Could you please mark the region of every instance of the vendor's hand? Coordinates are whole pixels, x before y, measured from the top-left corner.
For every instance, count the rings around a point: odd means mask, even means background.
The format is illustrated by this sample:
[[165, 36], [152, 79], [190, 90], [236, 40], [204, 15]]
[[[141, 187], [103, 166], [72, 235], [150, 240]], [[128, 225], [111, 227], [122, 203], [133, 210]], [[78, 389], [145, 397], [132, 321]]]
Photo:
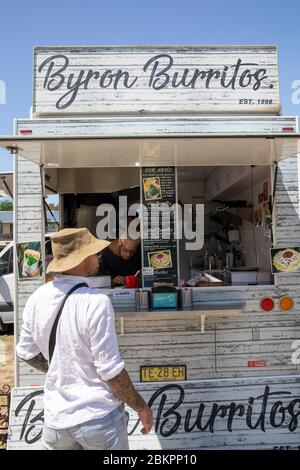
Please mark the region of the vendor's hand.
[[113, 280], [113, 286], [118, 286], [125, 285], [125, 277], [121, 276], [116, 276]]
[[40, 275], [40, 270], [39, 266], [35, 271], [30, 271], [26, 266], [24, 269], [24, 273], [25, 272], [27, 277], [39, 277]]

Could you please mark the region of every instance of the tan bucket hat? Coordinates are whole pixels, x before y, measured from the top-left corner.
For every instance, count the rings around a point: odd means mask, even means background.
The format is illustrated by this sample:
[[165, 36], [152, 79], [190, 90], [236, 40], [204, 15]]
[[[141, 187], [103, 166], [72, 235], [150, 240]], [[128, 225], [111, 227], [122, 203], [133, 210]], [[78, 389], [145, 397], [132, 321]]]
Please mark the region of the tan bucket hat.
[[85, 259], [91, 255], [99, 253], [111, 243], [105, 240], [99, 240], [91, 234], [87, 228], [67, 228], [59, 231], [51, 236], [51, 240], [53, 256], [53, 260], [49, 264], [47, 268], [47, 273], [53, 272], [56, 273], [67, 271], [77, 266]]

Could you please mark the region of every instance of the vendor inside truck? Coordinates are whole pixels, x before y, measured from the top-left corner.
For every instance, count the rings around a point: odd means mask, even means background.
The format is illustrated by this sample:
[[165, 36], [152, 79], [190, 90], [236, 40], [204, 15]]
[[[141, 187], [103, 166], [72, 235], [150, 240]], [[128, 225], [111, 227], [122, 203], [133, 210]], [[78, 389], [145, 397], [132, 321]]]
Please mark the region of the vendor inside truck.
[[134, 276], [141, 268], [141, 261], [140, 240], [136, 240], [120, 238], [120, 239], [115, 240], [103, 251], [101, 256], [98, 274], [101, 275], [110, 275], [112, 279], [112, 286], [125, 286], [125, 276]]
[[[130, 188], [126, 188], [126, 184], [122, 180], [122, 189], [108, 193], [101, 193], [99, 185], [97, 183], [97, 192], [91, 193], [63, 194], [64, 217], [63, 224], [64, 227], [87, 227], [93, 235], [99, 237], [98, 228], [97, 228], [101, 221], [106, 220], [107, 213], [101, 215], [97, 215], [97, 208], [102, 206], [109, 207], [114, 211], [116, 216], [114, 228], [110, 231], [107, 225], [102, 224], [104, 232], [101, 236], [111, 241], [111, 245], [101, 253], [101, 257], [98, 274], [100, 276], [109, 276], [111, 279], [111, 287], [118, 287], [126, 286], [126, 276], [134, 276], [141, 271], [141, 253], [139, 231], [140, 231], [138, 214], [125, 218], [122, 227], [119, 218], [119, 206], [120, 196], [126, 197], [130, 204], [135, 203], [139, 200], [139, 187], [135, 186]], [[131, 221], [136, 226], [136, 239], [132, 239], [128, 233], [128, 228]], [[138, 279], [135, 280], [134, 287], [138, 287]], [[112, 184], [111, 189], [116, 189]]]

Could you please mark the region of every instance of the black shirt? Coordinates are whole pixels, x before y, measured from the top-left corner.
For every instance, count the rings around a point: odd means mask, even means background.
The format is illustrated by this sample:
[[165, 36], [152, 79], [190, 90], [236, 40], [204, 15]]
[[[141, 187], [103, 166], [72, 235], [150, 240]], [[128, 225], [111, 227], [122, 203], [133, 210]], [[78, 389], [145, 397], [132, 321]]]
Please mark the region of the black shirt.
[[108, 247], [104, 249], [101, 253], [100, 263], [99, 268], [98, 275], [109, 275], [113, 278], [119, 276], [134, 275], [137, 271], [141, 269], [141, 250], [140, 245], [136, 252], [127, 260], [123, 259], [121, 256], [117, 255]]

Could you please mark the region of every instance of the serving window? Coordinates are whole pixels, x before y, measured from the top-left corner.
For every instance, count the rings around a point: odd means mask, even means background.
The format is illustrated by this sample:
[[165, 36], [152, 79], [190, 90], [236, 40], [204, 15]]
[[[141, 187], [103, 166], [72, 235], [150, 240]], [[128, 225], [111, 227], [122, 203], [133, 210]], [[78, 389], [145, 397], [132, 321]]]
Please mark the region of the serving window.
[[[176, 191], [178, 206], [182, 211], [184, 225], [185, 205], [192, 205], [193, 210], [191, 230], [196, 231], [196, 224], [203, 224], [203, 239], [201, 247], [189, 249], [190, 240], [182, 230], [182, 237], [178, 241], [178, 257], [176, 261], [179, 275], [177, 284], [182, 285], [202, 287], [215, 287], [233, 285], [250, 285], [273, 284], [273, 277], [271, 272], [270, 253], [272, 242], [272, 213], [271, 166], [222, 166], [178, 167]], [[131, 187], [127, 187], [127, 168], [106, 169], [104, 173], [99, 169], [85, 168], [83, 178], [81, 169], [58, 169], [58, 181], [67, 181], [67, 191], [61, 197], [61, 226], [65, 227], [86, 226], [97, 236], [97, 225], [100, 219], [97, 215], [97, 207], [102, 204], [111, 204], [116, 208], [116, 234], [119, 234], [119, 198], [125, 196], [129, 209], [132, 204], [139, 204], [141, 196], [140, 173], [140, 168], [130, 169]], [[102, 192], [102, 183], [105, 177], [106, 192]], [[200, 207], [200, 219], [196, 214], [196, 206]], [[47, 169], [48, 179], [54, 169]], [[94, 192], [87, 192], [87, 182], [89, 187]], [[165, 256], [168, 250], [164, 249], [161, 254]], [[155, 194], [150, 197], [158, 197], [159, 193]], [[154, 268], [159, 270], [157, 263]]]
[[[60, 227], [95, 224], [95, 208], [108, 197], [113, 198], [117, 211], [119, 202], [114, 199], [122, 193], [126, 196], [134, 187], [138, 192], [140, 201], [142, 190], [147, 192], [146, 203], [156, 198], [165, 198], [155, 175], [149, 175], [146, 186], [141, 183], [142, 172], [146, 167], [176, 169], [176, 200], [180, 206], [202, 204], [204, 216], [203, 233], [203, 244], [192, 251], [185, 237], [178, 241], [176, 249], [154, 248], [149, 254], [148, 259], [156, 262], [151, 269], [177, 269], [176, 285], [193, 284], [197, 286], [246, 285], [269, 284], [273, 282], [270, 266], [270, 250], [272, 243], [272, 194], [271, 173], [274, 163], [300, 153], [299, 134], [238, 135], [230, 134], [186, 136], [149, 137], [56, 137], [0, 138], [1, 146], [42, 166], [45, 173], [45, 184], [60, 193]], [[143, 267], [147, 268], [144, 256]]]
[[185, 250], [186, 240], [182, 239], [179, 244], [180, 260], [180, 272], [181, 282], [189, 285], [203, 287], [214, 287], [230, 285], [248, 285], [273, 284], [273, 277], [271, 272], [270, 251], [272, 244], [272, 213], [271, 166], [233, 166], [221, 167], [214, 167], [178, 168], [178, 196], [181, 204], [203, 204], [203, 216], [204, 228], [202, 248], [197, 250]]

